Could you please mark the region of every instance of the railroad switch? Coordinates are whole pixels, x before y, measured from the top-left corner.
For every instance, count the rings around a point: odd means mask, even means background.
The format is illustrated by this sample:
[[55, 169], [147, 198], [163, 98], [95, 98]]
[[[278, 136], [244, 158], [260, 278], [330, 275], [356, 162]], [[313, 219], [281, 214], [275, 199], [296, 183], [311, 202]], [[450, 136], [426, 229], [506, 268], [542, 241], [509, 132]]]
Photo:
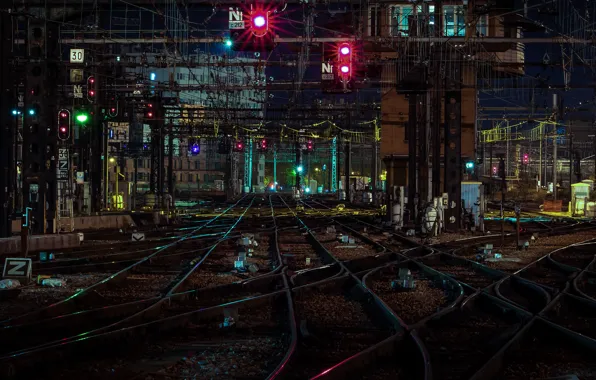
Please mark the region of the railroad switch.
[[398, 274], [397, 280], [392, 280], [391, 285], [392, 289], [397, 290], [411, 290], [416, 288], [416, 282], [410, 270], [406, 268], [400, 268]]

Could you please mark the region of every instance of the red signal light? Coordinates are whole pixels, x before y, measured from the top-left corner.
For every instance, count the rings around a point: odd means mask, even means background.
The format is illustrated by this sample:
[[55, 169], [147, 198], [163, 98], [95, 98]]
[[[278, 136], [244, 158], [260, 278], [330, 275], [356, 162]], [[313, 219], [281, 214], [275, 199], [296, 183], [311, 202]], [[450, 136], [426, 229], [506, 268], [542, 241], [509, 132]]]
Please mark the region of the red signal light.
[[269, 20], [268, 11], [257, 10], [252, 12], [251, 11], [250, 20], [250, 25], [252, 33], [257, 37], [262, 37], [266, 35], [268, 31], [269, 27]]
[[258, 13], [259, 14], [253, 15], [252, 22], [253, 26], [257, 28], [265, 28], [267, 23], [266, 16], [262, 14]]
[[351, 48], [349, 44], [345, 43], [345, 44], [340, 45], [340, 50], [339, 48], [340, 55], [345, 56], [349, 55], [351, 52]]
[[61, 112], [60, 115], [61, 118], [66, 118], [68, 116], [66, 112]]
[[343, 65], [341, 65], [340, 68], [341, 73], [345, 74], [349, 74], [350, 73], [350, 69], [349, 65], [345, 64]]
[[60, 130], [63, 134], [64, 133], [67, 131], [67, 128], [63, 126], [61, 128], [60, 126]]
[[153, 113], [152, 112], [148, 112], [147, 115], [150, 119], [151, 118], [153, 117]]

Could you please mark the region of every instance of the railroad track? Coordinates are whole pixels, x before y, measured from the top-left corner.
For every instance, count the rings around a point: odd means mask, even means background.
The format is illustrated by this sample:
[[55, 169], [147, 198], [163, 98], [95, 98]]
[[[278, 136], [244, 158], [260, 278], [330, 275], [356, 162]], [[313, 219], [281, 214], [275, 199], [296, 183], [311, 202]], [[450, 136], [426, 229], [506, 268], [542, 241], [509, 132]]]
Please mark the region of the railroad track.
[[[2, 353], [25, 348], [38, 343], [51, 342], [61, 336], [65, 331], [51, 329], [55, 324], [64, 327], [64, 323], [70, 323], [67, 332], [72, 333], [99, 328], [105, 324], [139, 311], [160, 300], [170, 291], [178, 287], [193, 271], [193, 260], [177, 262], [175, 271], [155, 253], [116, 273], [111, 274], [107, 277], [96, 274], [89, 285], [80, 291], [71, 286], [67, 289], [32, 287], [33, 290], [39, 290], [43, 301], [50, 297], [46, 293], [58, 290], [57, 294], [49, 293], [56, 299], [61, 300], [46, 307], [18, 315], [4, 322], [4, 329], [0, 334], [5, 337], [26, 336], [30, 339], [16, 339], [13, 345], [3, 347]], [[9, 305], [22, 305], [23, 300], [18, 298], [0, 303], [6, 310]], [[174, 244], [163, 248], [159, 253], [169, 248], [176, 249]], [[35, 335], [27, 334], [26, 331], [38, 331]], [[180, 240], [186, 240], [193, 235], [188, 235]], [[86, 279], [91, 276], [85, 275]]]
[[468, 293], [473, 293], [479, 290], [487, 288], [499, 280], [506, 276], [506, 274], [488, 267], [479, 263], [445, 254], [438, 254], [422, 258], [421, 262], [428, 266], [453, 278], [465, 285], [464, 289]]
[[300, 336], [296, 351], [279, 378], [288, 379], [306, 379], [317, 375], [348, 358], [394, 335], [397, 327], [389, 311], [380, 304], [375, 303], [359, 282], [348, 276], [300, 288], [293, 291], [296, 322], [299, 328]]
[[532, 282], [537, 283], [545, 287], [551, 294], [555, 294], [565, 289], [569, 282], [576, 276], [578, 271], [569, 270], [558, 265], [551, 260], [549, 256], [545, 256], [516, 273], [520, 277]]
[[515, 276], [510, 276], [500, 281], [495, 285], [494, 290], [497, 296], [518, 307], [535, 314], [543, 310], [551, 301], [552, 297], [544, 288], [525, 279]]
[[595, 247], [596, 249], [596, 244], [592, 243], [586, 243], [584, 244], [577, 244], [567, 249], [554, 251], [550, 254], [550, 258], [557, 263], [562, 264], [562, 265], [580, 270], [587, 269], [591, 269], [590, 265], [594, 260], [596, 254]]
[[[363, 285], [379, 298], [405, 326], [412, 326], [433, 316], [442, 310], [452, 308], [463, 296], [463, 290], [460, 284], [446, 275], [435, 271], [419, 263], [412, 261], [390, 264], [371, 271], [362, 278]], [[398, 279], [399, 269], [406, 269], [410, 271], [415, 283], [415, 288], [407, 291], [401, 291], [392, 287], [392, 282]]]
[[[596, 312], [590, 300], [568, 294], [576, 288], [596, 296], [595, 273], [584, 270], [591, 263], [588, 252], [556, 251], [510, 275], [460, 257], [442, 253], [416, 256], [414, 261], [401, 253], [386, 251], [387, 245], [378, 243], [391, 236], [357, 221], [322, 218], [315, 211], [304, 213], [291, 207], [292, 202], [274, 195], [239, 205], [233, 212], [235, 217], [221, 224], [215, 232], [205, 226], [195, 239], [186, 238], [175, 248], [139, 265], [126, 276], [175, 276], [160, 283], [155, 277], [156, 289], [141, 285], [143, 291], [158, 293], [155, 297], [127, 302], [122, 291], [100, 288], [82, 299], [96, 306], [102, 297], [120, 299], [102, 308], [88, 309], [84, 303], [74, 303], [74, 314], [40, 314], [8, 323], [0, 335], [9, 342], [28, 337], [0, 356], [0, 378], [67, 378], [75, 376], [96, 379], [244, 378], [249, 379], [343, 379], [348, 378], [379, 379], [392, 378], [427, 379], [431, 372], [434, 379], [489, 379], [512, 378], [496, 358], [502, 354], [513, 359], [514, 342], [534, 339], [536, 325], [546, 329], [553, 335], [565, 327], [571, 341], [574, 331], [591, 336], [590, 319]], [[258, 243], [251, 260], [258, 268], [254, 273], [233, 273], [236, 250], [231, 243], [243, 232], [255, 233]], [[350, 234], [361, 251], [354, 256], [344, 254], [324, 227], [333, 224], [340, 233]], [[410, 270], [418, 286], [410, 291], [397, 291], [390, 287], [400, 268]], [[529, 355], [528, 364], [542, 359]], [[535, 270], [553, 269], [555, 274]], [[499, 299], [487, 293], [494, 290]], [[143, 279], [131, 278], [140, 285]], [[524, 370], [533, 373], [531, 364]]]
[[581, 297], [578, 297], [572, 294], [562, 293], [555, 298], [551, 304], [540, 313], [542, 317], [558, 325], [592, 339], [596, 339], [596, 303]]
[[531, 317], [531, 315], [515, 308], [491, 296], [478, 292], [474, 297], [469, 298], [462, 306], [451, 311], [416, 328], [415, 333], [421, 338], [421, 350], [426, 351], [432, 368], [433, 379], [442, 380], [469, 379], [488, 360], [514, 336]]
[[552, 378], [574, 378], [568, 376], [575, 375], [580, 379], [592, 379], [596, 377], [596, 360], [595, 351], [592, 343], [571, 332], [567, 331], [540, 318], [534, 318], [511, 340], [498, 352], [473, 376], [471, 380], [487, 380], [495, 379], [506, 380], [529, 379], [534, 380]]

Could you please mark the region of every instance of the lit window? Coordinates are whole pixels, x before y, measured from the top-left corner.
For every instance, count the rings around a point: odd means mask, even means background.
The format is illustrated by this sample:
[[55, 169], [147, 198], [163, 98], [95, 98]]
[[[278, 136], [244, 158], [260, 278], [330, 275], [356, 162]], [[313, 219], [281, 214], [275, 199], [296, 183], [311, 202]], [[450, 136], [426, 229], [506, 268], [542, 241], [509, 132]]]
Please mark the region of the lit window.
[[465, 11], [463, 6], [444, 6], [444, 35], [449, 37], [456, 36], [465, 36], [466, 31], [465, 28]]
[[390, 32], [392, 36], [407, 36], [408, 34], [409, 16], [411, 16], [413, 12], [412, 6], [408, 5], [397, 5], [391, 7], [390, 18]]
[[480, 15], [476, 23], [476, 31], [479, 36], [487, 36], [488, 34], [488, 15]]

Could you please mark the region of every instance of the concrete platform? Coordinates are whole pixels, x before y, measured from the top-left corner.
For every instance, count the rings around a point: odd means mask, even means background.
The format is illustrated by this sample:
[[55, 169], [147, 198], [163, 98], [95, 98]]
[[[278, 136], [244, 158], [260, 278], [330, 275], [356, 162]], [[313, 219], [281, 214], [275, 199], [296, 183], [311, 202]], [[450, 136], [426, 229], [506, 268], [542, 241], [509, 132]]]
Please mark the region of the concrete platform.
[[[29, 242], [29, 251], [49, 251], [67, 248], [71, 248], [80, 246], [80, 239], [77, 233], [72, 233], [68, 234], [63, 234], [41, 235], [31, 236]], [[15, 237], [7, 238], [0, 238], [0, 254], [4, 255], [9, 254], [20, 255], [21, 251], [21, 239], [20, 235]]]
[[[90, 216], [74, 217], [74, 231], [96, 230], [103, 229], [119, 229], [125, 227], [135, 226], [136, 225], [130, 215], [124, 214], [109, 215]], [[13, 233], [19, 233], [21, 229], [21, 220], [16, 220], [12, 222], [12, 229]], [[70, 218], [62, 218], [59, 223], [63, 226], [70, 226], [71, 222]]]

